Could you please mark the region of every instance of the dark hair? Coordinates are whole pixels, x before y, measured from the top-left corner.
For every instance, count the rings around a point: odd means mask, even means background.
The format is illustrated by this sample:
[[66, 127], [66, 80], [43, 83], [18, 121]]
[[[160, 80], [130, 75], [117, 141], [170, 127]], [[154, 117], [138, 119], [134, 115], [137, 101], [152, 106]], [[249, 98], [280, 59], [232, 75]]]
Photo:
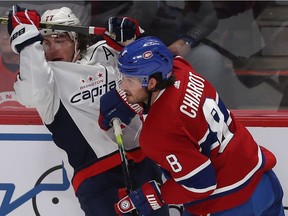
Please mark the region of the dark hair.
[[164, 80], [162, 78], [162, 74], [161, 72], [157, 72], [153, 74], [148, 78], [152, 78], [156, 79], [157, 83], [154, 90], [153, 91], [161, 90], [166, 88], [172, 85], [174, 85], [174, 83], [176, 79], [174, 75], [172, 74], [168, 79]]
[[81, 54], [85, 53], [88, 47], [89, 43], [89, 41], [90, 41], [88, 36], [84, 34], [80, 33], [77, 33], [78, 49], [79, 49]]

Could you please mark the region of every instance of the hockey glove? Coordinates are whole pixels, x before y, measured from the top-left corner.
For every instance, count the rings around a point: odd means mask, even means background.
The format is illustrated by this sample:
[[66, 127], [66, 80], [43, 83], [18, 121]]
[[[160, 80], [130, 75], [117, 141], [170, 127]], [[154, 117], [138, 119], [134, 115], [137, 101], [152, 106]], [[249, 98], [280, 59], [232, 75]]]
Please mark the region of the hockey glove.
[[142, 113], [143, 109], [139, 104], [135, 104], [133, 105], [129, 104], [126, 100], [126, 96], [124, 91], [118, 88], [111, 90], [103, 95], [100, 99], [100, 113], [98, 121], [99, 126], [104, 130], [108, 130], [111, 126], [111, 121], [115, 118], [119, 118], [121, 122], [127, 125], [128, 125], [136, 114], [138, 114]]
[[114, 34], [116, 35], [116, 39], [114, 39], [118, 42], [124, 42], [133, 38], [134, 36], [139, 37], [144, 31], [144, 30], [140, 28], [138, 22], [135, 20], [131, 18], [127, 17], [110, 17], [108, 20], [108, 30], [110, 34]]
[[43, 39], [39, 31], [38, 32], [40, 20], [41, 19], [38, 13], [34, 10], [30, 10], [23, 8], [19, 7], [18, 5], [14, 5], [11, 11], [9, 11], [8, 20], [8, 32], [10, 36], [10, 40], [12, 51], [18, 54], [27, 46], [37, 41], [42, 41]]
[[127, 196], [126, 196], [119, 201], [119, 202], [115, 204], [115, 210], [117, 214], [123, 214], [128, 213], [136, 209], [139, 215], [140, 216], [146, 216], [150, 215], [152, 210], [156, 210], [160, 208], [164, 205], [164, 203], [161, 197], [160, 190], [156, 181], [150, 181], [140, 186], [142, 187], [132, 192]]

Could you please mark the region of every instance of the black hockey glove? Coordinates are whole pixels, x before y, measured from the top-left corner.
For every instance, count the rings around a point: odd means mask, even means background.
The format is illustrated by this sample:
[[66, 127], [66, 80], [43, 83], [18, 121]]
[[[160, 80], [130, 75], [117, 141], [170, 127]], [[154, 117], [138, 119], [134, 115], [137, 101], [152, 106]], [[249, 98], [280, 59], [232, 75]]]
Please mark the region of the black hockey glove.
[[161, 193], [158, 183], [156, 181], [152, 180], [143, 184], [141, 187], [127, 195], [123, 197], [122, 197], [120, 201], [114, 205], [115, 210], [118, 215], [128, 213], [136, 209], [138, 211], [138, 215], [144, 216], [148, 216], [151, 215], [152, 211], [156, 210], [160, 208], [164, 205], [164, 201], [162, 200]]
[[37, 41], [42, 41], [43, 39], [39, 31], [37, 30], [39, 29], [40, 17], [36, 10], [30, 10], [23, 8], [19, 7], [18, 5], [14, 5], [10, 11], [9, 10], [8, 21], [8, 32], [10, 36], [10, 41], [12, 50], [16, 53], [18, 54], [27, 46]]
[[114, 16], [116, 17], [110, 17], [108, 20], [108, 32], [111, 34], [115, 34], [116, 36], [115, 40], [118, 42], [124, 42], [133, 38], [134, 36], [139, 37], [144, 31], [144, 30], [140, 28], [138, 22], [135, 20], [131, 18], [127, 17], [118, 17]]

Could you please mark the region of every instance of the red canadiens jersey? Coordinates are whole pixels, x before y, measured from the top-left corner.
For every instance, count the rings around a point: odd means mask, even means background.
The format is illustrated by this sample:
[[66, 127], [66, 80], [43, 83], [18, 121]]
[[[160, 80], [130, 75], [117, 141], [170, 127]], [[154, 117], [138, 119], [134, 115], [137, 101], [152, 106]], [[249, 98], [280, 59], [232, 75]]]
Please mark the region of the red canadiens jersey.
[[144, 152], [161, 166], [168, 179], [161, 188], [161, 193], [164, 201], [169, 204], [179, 204], [184, 203], [186, 209], [195, 214], [207, 214], [231, 208], [242, 203], [249, 198], [260, 179], [264, 171], [271, 169], [276, 164], [276, 159], [272, 153], [258, 145], [244, 126], [236, 121], [233, 116], [223, 103], [215, 90], [208, 81], [195, 72], [191, 66], [181, 58], [177, 56], [174, 60], [173, 74], [177, 77], [174, 85], [167, 88], [164, 92], [160, 92], [161, 96], [152, 104], [140, 135], [140, 144]]

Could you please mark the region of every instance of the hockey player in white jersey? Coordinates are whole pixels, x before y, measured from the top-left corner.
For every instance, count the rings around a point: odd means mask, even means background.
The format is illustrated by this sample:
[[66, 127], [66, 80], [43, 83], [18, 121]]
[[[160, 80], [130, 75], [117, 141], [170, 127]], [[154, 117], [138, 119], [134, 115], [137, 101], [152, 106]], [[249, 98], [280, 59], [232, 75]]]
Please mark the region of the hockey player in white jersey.
[[[116, 94], [116, 73], [114, 69], [117, 59], [118, 51], [112, 48], [102, 41], [97, 43], [86, 50], [87, 44], [82, 36], [74, 32], [56, 31], [49, 29], [39, 29], [40, 15], [34, 10], [29, 10], [13, 6], [13, 10], [9, 14], [8, 30], [13, 51], [20, 54], [20, 73], [14, 86], [17, 95], [20, 102], [27, 107], [35, 107], [44, 123], [51, 133], [55, 144], [67, 154], [69, 163], [73, 168], [74, 172], [71, 181], [80, 204], [86, 216], [115, 216], [114, 205], [119, 199], [117, 191], [125, 186], [121, 166], [121, 162], [116, 142], [112, 133], [104, 133], [97, 124], [99, 112], [99, 97], [111, 89]], [[124, 140], [128, 158], [130, 162], [131, 180], [136, 188], [153, 178], [161, 182], [161, 173], [158, 166], [143, 156], [138, 144], [137, 131], [141, 122], [139, 118], [124, 101], [119, 100], [119, 107], [130, 110], [132, 123], [124, 128]], [[76, 25], [80, 23], [78, 19], [68, 7], [46, 11], [41, 18], [41, 22], [71, 25]], [[114, 17], [114, 20], [110, 20], [111, 34], [113, 29], [122, 31], [122, 28], [111, 28], [124, 19]], [[169, 215], [168, 207], [154, 212], [154, 216], [160, 216]], [[118, 32], [111, 36], [119, 37]], [[115, 47], [122, 47], [115, 42]], [[138, 25], [135, 32], [139, 33]], [[112, 96], [111, 100], [119, 98]]]

